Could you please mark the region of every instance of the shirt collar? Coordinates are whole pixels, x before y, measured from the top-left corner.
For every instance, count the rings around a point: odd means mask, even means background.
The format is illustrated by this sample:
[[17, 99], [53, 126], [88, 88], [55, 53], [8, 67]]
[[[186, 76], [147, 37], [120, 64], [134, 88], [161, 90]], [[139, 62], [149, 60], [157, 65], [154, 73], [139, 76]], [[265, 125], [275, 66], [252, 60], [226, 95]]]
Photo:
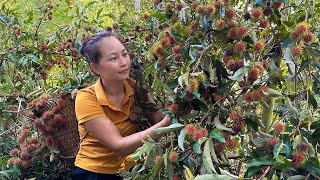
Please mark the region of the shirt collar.
[[[110, 99], [105, 96], [101, 80], [101, 78], [99, 78], [95, 84], [94, 87], [97, 99], [99, 103], [99, 104], [103, 105], [107, 105], [108, 106], [113, 107], [114, 105]], [[128, 82], [128, 80], [124, 80], [124, 85], [125, 91], [123, 99], [123, 104], [129, 100], [129, 97], [133, 95], [134, 94], [134, 90], [133, 89]]]

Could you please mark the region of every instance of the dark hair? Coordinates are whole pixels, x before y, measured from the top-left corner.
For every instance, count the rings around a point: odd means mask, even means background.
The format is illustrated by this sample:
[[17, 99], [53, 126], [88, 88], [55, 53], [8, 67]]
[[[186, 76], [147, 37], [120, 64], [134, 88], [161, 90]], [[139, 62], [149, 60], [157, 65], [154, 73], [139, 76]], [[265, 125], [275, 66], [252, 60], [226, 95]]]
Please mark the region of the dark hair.
[[111, 32], [107, 31], [102, 31], [104, 32], [100, 32], [93, 35], [88, 39], [83, 41], [82, 45], [79, 50], [80, 50], [81, 55], [83, 55], [89, 65], [92, 63], [98, 64], [101, 58], [101, 53], [99, 47], [99, 43], [103, 38], [112, 36], [117, 38], [118, 39], [116, 35]]

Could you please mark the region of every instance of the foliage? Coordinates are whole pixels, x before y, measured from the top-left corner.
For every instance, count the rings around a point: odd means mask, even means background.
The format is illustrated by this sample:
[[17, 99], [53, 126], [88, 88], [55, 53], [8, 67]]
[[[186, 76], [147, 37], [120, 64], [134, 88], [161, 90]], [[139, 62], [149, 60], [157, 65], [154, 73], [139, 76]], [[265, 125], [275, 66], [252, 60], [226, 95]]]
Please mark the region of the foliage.
[[[140, 7], [130, 2], [84, 1], [77, 3], [71, 0], [59, 1], [34, 0], [24, 7], [27, 1], [15, 2], [1, 1], [0, 19], [2, 30], [0, 41], [0, 68], [4, 75], [0, 77], [0, 116], [2, 124], [1, 129], [1, 176], [17, 178], [52, 178], [56, 175], [67, 177], [59, 158], [47, 159], [41, 156], [50, 154], [50, 148], [45, 145], [39, 156], [39, 160], [27, 170], [20, 165], [7, 166], [11, 150], [19, 147], [18, 137], [24, 128], [23, 124], [30, 124], [24, 112], [29, 111], [27, 103], [44, 93], [56, 95], [61, 91], [71, 92], [92, 83], [95, 79], [78, 52], [82, 40], [95, 32], [107, 29], [117, 33], [131, 52], [132, 64], [132, 76], [155, 95], [164, 112], [171, 115], [172, 125], [155, 131], [165, 135], [157, 140], [149, 140], [132, 155], [138, 162], [131, 172], [123, 172], [123, 176], [133, 179], [175, 179], [179, 178], [192, 179], [215, 179], [254, 178], [282, 179], [293, 178], [315, 179], [320, 176], [319, 143], [319, 82], [320, 56], [319, 39], [319, 2], [309, 0], [303, 1], [273, 0], [239, 1], [235, 0], [201, 1], [186, 1], [153, 0], [150, 8], [150, 1], [141, 2]], [[29, 125], [30, 137], [37, 137], [41, 134]], [[28, 11], [22, 15], [22, 7]]]

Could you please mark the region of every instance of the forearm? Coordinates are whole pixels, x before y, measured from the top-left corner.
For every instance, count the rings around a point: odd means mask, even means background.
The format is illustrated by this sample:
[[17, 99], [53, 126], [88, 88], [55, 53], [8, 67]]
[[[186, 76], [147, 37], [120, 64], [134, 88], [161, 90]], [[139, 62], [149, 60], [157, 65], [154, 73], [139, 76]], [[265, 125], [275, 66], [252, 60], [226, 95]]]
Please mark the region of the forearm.
[[164, 125], [161, 121], [159, 122], [147, 129], [143, 131], [135, 133], [131, 135], [121, 138], [120, 142], [119, 143], [121, 147], [120, 147], [118, 152], [115, 152], [123, 156], [124, 155], [128, 155], [132, 153], [138, 148], [142, 146], [143, 144], [142, 140], [147, 140], [149, 136], [150, 137], [153, 139], [156, 139], [160, 137], [162, 135], [155, 134], [153, 130], [157, 128], [165, 126]]

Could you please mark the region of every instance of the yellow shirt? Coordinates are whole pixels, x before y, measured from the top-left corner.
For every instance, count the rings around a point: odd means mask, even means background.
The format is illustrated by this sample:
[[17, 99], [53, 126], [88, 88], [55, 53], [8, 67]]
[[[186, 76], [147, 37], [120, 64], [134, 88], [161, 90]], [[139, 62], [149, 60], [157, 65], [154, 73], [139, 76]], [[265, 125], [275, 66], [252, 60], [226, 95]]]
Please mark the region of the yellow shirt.
[[[124, 80], [124, 84], [125, 92], [122, 103], [122, 109], [119, 109], [109, 98], [105, 96], [100, 78], [95, 84], [85, 89], [80, 90], [77, 94], [75, 104], [76, 117], [78, 121], [79, 133], [81, 139], [86, 131], [82, 123], [101, 117], [108, 117], [115, 125], [122, 136], [127, 136], [136, 132], [136, 125], [128, 119], [131, 107], [133, 105], [134, 97], [134, 91], [128, 82], [128, 80]], [[80, 146], [75, 162], [76, 166], [92, 172], [107, 174], [114, 174], [119, 173], [121, 169], [129, 169], [136, 163], [133, 161], [129, 161], [130, 155], [122, 157], [116, 154], [103, 145], [89, 133], [88, 133], [83, 140]], [[112, 135], [106, 132], [107, 136]]]

